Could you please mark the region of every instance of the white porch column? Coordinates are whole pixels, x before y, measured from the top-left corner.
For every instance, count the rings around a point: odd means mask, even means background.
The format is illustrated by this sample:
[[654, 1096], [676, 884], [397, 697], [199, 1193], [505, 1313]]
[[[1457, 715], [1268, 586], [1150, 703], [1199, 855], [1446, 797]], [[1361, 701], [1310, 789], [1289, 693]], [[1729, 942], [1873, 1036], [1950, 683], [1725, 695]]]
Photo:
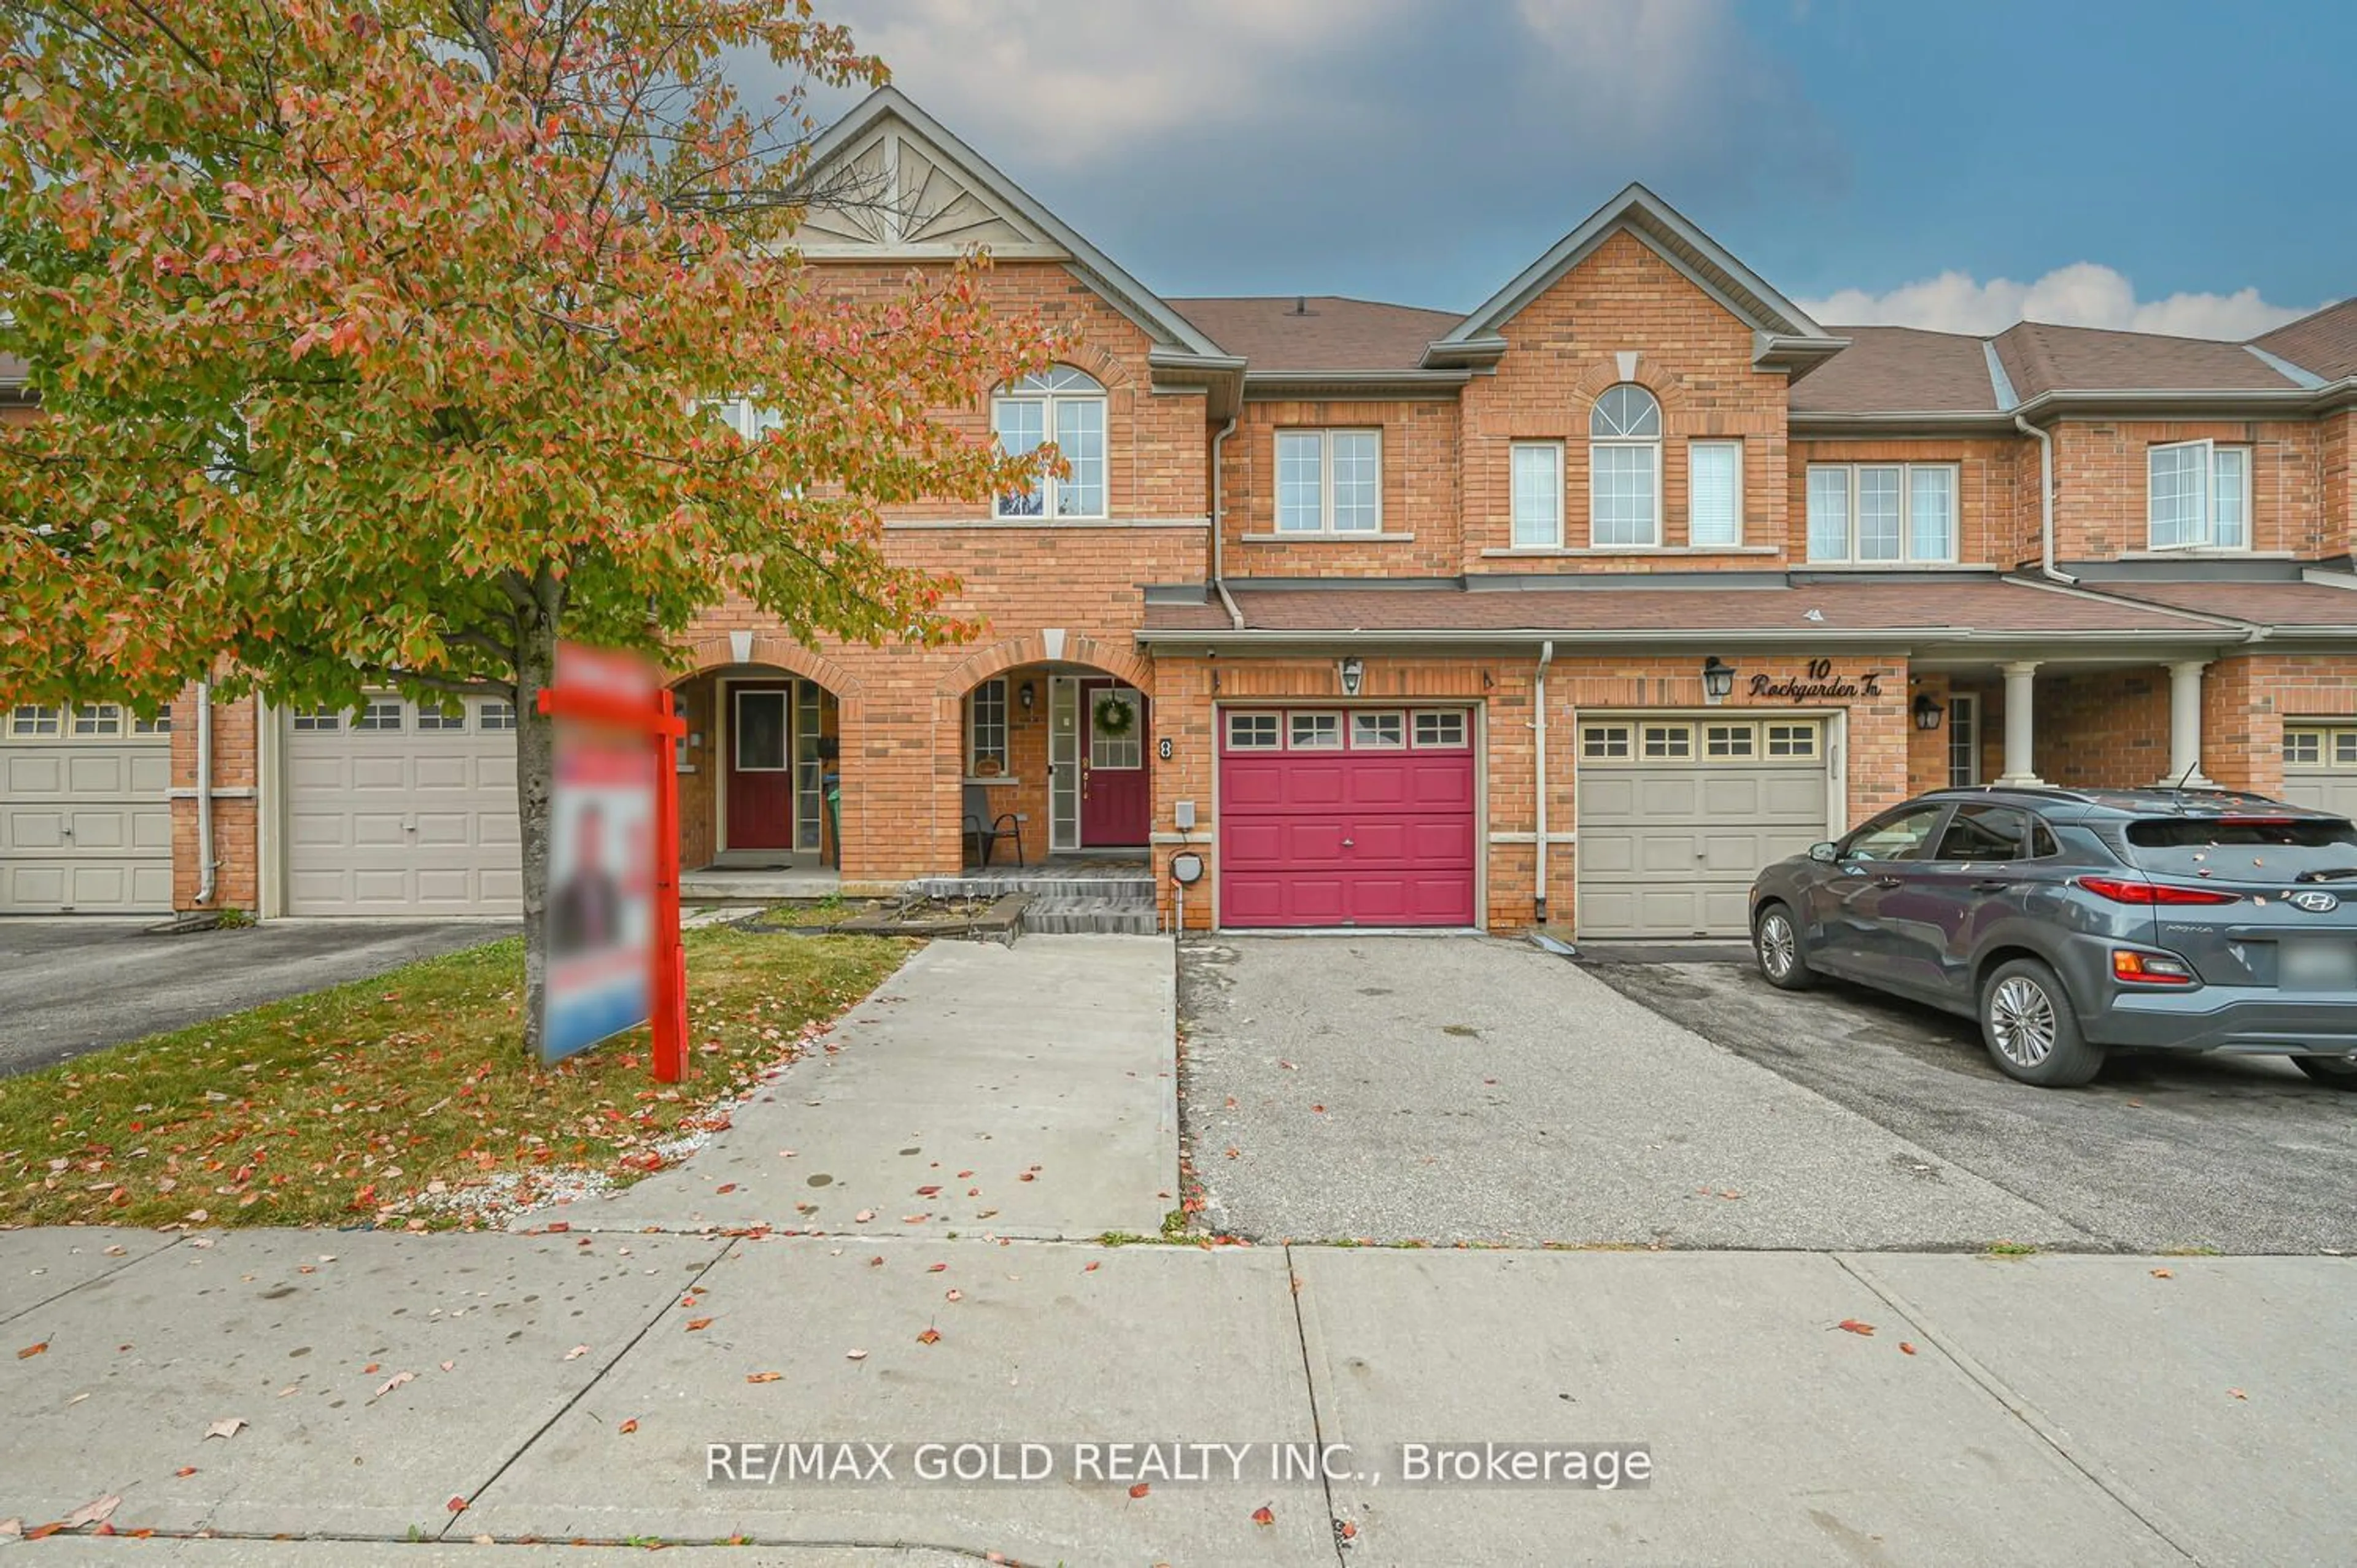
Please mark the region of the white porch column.
[[2202, 712], [2201, 682], [2207, 660], [2183, 660], [2170, 663], [2170, 758], [2168, 774], [2159, 783], [2176, 786], [2181, 779], [2186, 787], [2206, 789], [2217, 787], [2201, 772], [2202, 739]]
[[2037, 661], [2019, 661], [2004, 664], [2005, 691], [2004, 736], [2004, 771], [1995, 782], [1998, 787], [2038, 787], [2044, 783], [2033, 771], [2033, 725], [2034, 679], [2038, 667]]

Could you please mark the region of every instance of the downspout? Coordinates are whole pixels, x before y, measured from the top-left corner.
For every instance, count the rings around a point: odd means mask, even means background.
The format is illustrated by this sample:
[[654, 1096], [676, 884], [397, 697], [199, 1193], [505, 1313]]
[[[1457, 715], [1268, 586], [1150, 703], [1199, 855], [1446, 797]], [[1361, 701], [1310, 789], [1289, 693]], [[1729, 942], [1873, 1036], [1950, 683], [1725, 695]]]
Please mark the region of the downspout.
[[217, 878], [213, 847], [212, 786], [212, 737], [210, 685], [209, 680], [197, 682], [196, 797], [198, 818], [198, 852], [200, 877], [194, 902], [199, 908], [212, 902]]
[[1214, 437], [1211, 446], [1212, 550], [1211, 580], [1220, 600], [1231, 618], [1232, 629], [1243, 630], [1246, 622], [1224, 582], [1223, 560], [1224, 511], [1222, 452], [1224, 445], [1237, 426], [1239, 417], [1232, 415]]
[[1554, 641], [1544, 640], [1534, 675], [1535, 834], [1536, 889], [1534, 898], [1534, 923], [1544, 928], [1548, 918], [1548, 814], [1546, 674], [1555, 653]]
[[2040, 572], [2048, 579], [2066, 585], [2075, 585], [2079, 579], [2057, 569], [2054, 564], [2054, 503], [2055, 487], [2051, 437], [2047, 431], [2017, 413], [2013, 422], [2020, 431], [2038, 439], [2041, 453], [2041, 543]]

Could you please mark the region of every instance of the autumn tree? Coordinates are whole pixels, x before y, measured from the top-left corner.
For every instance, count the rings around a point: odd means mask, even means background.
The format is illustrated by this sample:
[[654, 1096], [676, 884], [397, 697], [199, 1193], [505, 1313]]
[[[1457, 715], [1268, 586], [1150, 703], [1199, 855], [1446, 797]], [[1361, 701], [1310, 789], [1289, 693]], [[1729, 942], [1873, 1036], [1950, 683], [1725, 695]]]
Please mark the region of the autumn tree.
[[[0, 349], [26, 358], [47, 418], [0, 434], [0, 698], [162, 701], [200, 673], [285, 703], [351, 704], [366, 688], [499, 696], [517, 710], [528, 1035], [539, 1027], [553, 734], [534, 707], [561, 637], [661, 653], [700, 610], [741, 595], [802, 637], [942, 640], [971, 632], [943, 612], [948, 585], [887, 562], [879, 509], [918, 496], [982, 499], [1030, 476], [933, 415], [1050, 357], [1038, 321], [988, 311], [972, 262], [855, 297], [800, 263], [792, 236], [812, 202], [866, 199], [849, 184], [819, 188], [803, 92], [756, 106], [731, 89], [728, 67], [764, 56], [793, 81], [875, 84], [883, 68], [791, 0], [1, 0]], [[751, 440], [712, 414], [716, 397], [745, 396], [767, 413]]]

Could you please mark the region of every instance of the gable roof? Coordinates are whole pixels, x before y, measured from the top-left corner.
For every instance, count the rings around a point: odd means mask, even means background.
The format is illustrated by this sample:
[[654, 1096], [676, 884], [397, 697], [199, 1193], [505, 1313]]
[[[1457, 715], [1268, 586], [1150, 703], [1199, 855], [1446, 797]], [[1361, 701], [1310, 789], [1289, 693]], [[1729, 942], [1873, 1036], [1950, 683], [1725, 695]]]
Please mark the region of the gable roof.
[[1454, 362], [1496, 351], [1499, 328], [1617, 232], [1630, 232], [1756, 332], [1763, 359], [1774, 349], [1801, 348], [1813, 358], [1837, 350], [1842, 343], [1675, 209], [1640, 183], [1631, 183], [1431, 346], [1426, 362]]
[[1229, 352], [1246, 357], [1252, 373], [1411, 371], [1420, 366], [1426, 346], [1460, 319], [1458, 313], [1328, 295], [1284, 295], [1171, 299], [1168, 302]]
[[[971, 244], [1004, 237], [1026, 253], [1053, 255], [1162, 348], [1189, 358], [1224, 360], [1218, 345], [895, 88], [875, 90], [815, 139], [812, 145], [804, 187], [822, 190], [830, 177], [847, 174], [856, 185], [877, 189], [882, 200], [863, 199], [833, 210], [816, 209], [818, 237], [809, 253], [839, 256], [955, 255]], [[912, 146], [922, 172], [903, 184], [899, 159]]]
[[2357, 375], [2357, 297], [2324, 308], [2252, 339], [2253, 344], [2306, 371], [2328, 380]]
[[2248, 391], [2299, 391], [2303, 385], [2239, 343], [2136, 332], [2025, 321], [2009, 328], [1991, 339], [2006, 373], [2023, 400], [2057, 390]]

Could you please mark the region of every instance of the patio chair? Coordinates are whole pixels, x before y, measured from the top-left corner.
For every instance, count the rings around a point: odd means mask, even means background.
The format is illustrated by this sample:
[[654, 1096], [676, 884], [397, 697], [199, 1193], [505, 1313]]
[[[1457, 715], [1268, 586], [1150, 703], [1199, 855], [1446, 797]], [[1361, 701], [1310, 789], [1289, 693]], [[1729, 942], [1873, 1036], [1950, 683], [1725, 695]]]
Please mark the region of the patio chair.
[[973, 847], [974, 864], [985, 866], [990, 865], [996, 843], [1002, 837], [1012, 839], [1017, 867], [1026, 865], [1020, 834], [1020, 819], [1015, 811], [991, 812], [986, 786], [967, 785], [963, 788], [963, 824], [964, 838]]

